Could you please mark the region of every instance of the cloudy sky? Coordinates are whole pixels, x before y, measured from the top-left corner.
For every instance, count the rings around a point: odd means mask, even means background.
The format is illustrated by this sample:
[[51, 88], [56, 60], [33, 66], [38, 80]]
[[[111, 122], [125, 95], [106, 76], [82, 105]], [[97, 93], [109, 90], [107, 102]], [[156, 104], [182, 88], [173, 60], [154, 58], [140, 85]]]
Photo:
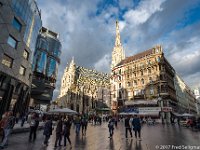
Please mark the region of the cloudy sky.
[[37, 0], [38, 5], [42, 13], [43, 26], [47, 27], [55, 32], [59, 33], [62, 47], [61, 65], [60, 63], [57, 83], [57, 87], [54, 93], [54, 98], [56, 98], [59, 92], [61, 77], [66, 66], [70, 61], [73, 56], [77, 65], [95, 69], [102, 72], [110, 72], [111, 55], [115, 39], [115, 22], [117, 18], [119, 20], [121, 37], [121, 41], [127, 57], [151, 48], [154, 46], [159, 44], [163, 46], [164, 52], [167, 59], [190, 88], [200, 87], [200, 0]]

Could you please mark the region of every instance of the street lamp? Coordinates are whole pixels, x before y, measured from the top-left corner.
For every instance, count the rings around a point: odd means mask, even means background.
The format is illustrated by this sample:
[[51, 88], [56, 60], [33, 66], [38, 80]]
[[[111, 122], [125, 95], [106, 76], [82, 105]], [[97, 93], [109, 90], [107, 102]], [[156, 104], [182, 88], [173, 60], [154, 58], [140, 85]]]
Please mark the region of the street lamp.
[[163, 109], [163, 101], [162, 96], [161, 98], [159, 93], [158, 97], [159, 95], [158, 99], [158, 103], [159, 101], [161, 109], [161, 113], [160, 116], [161, 114], [162, 124], [164, 124], [164, 118], [163, 114], [164, 116], [163, 112], [164, 114]]

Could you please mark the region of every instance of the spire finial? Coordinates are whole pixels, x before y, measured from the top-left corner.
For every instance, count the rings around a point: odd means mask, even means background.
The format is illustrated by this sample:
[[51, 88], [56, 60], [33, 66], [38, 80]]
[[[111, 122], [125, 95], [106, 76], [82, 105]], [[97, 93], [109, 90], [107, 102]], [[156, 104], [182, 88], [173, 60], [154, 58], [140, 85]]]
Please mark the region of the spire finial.
[[70, 63], [70, 67], [74, 66], [75, 64], [74, 60], [74, 56], [73, 55], [71, 62]]
[[120, 35], [119, 26], [119, 22], [120, 21], [116, 20], [116, 35], [115, 46], [121, 46]]

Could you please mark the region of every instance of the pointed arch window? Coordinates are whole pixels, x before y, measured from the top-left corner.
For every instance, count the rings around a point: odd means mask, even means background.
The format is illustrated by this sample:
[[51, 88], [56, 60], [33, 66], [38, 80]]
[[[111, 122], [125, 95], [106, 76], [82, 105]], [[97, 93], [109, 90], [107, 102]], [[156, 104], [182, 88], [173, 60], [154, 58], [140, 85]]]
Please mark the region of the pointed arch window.
[[119, 74], [121, 74], [121, 69], [119, 69]]
[[149, 77], [149, 82], [152, 83], [152, 77]]
[[138, 81], [134, 80], [134, 86], [137, 86], [137, 82]]
[[141, 84], [144, 84], [144, 79], [141, 79]]
[[120, 82], [119, 84], [119, 88], [121, 88], [122, 87]]
[[143, 76], [143, 71], [141, 71], [141, 76]]

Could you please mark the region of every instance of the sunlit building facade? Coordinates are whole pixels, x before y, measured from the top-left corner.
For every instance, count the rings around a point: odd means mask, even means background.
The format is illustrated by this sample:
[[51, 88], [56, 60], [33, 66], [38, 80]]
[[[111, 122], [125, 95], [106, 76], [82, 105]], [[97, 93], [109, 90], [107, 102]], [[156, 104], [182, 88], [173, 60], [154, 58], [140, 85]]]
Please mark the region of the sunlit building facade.
[[58, 38], [58, 34], [44, 27], [43, 26], [38, 36], [36, 45], [36, 49], [34, 53], [33, 62], [33, 78], [32, 83], [31, 100], [32, 106], [39, 104], [49, 104], [52, 99], [54, 89], [55, 89], [56, 80], [58, 71], [58, 66], [60, 63], [61, 48], [61, 44]]
[[176, 73], [174, 80], [174, 81], [176, 92], [177, 99], [178, 103], [177, 110], [176, 112], [179, 114], [187, 113], [192, 114], [196, 114], [197, 112], [196, 103], [196, 101], [197, 103], [196, 98], [193, 92], [186, 84], [180, 76]]
[[105, 73], [101, 73], [96, 71], [96, 70], [89, 69], [79, 66], [78, 67], [75, 63], [73, 58], [72, 60], [65, 70], [61, 81], [60, 95], [56, 101], [57, 101], [59, 107], [67, 107], [77, 111], [77, 112], [81, 113], [85, 113], [94, 112], [96, 109], [101, 108], [110, 107], [110, 90], [109, 75]]
[[0, 27], [0, 61], [1, 59], [0, 66], [0, 117], [5, 111], [9, 110], [13, 110], [14, 114], [18, 113], [23, 114], [28, 107], [29, 101], [30, 89], [32, 76], [31, 63], [31, 57], [34, 50], [35, 41], [40, 29], [42, 25], [41, 17], [36, 2], [33, 0], [0, 0], [0, 18], [1, 22]]
[[[125, 54], [120, 40], [119, 27], [118, 22], [116, 22], [116, 36], [115, 45], [113, 49], [112, 55], [111, 72], [111, 77], [110, 81], [111, 85], [111, 96], [112, 110], [115, 112], [131, 111], [137, 113], [141, 110], [141, 115], [144, 116], [161, 117], [163, 121], [168, 122], [174, 119], [176, 113], [180, 112], [180, 99], [177, 99], [177, 94], [174, 82], [175, 76], [176, 78], [176, 73], [174, 69], [168, 61], [164, 55], [164, 51], [160, 45], [154, 47], [150, 49], [129, 57], [125, 57]], [[183, 103], [187, 103], [186, 110], [192, 113], [195, 113], [194, 107], [195, 103], [189, 88], [187, 86], [187, 101], [184, 99], [182, 99]]]
[[196, 99], [196, 103], [197, 113], [200, 114], [200, 94], [199, 90], [200, 92], [199, 88], [195, 88], [193, 91]]

